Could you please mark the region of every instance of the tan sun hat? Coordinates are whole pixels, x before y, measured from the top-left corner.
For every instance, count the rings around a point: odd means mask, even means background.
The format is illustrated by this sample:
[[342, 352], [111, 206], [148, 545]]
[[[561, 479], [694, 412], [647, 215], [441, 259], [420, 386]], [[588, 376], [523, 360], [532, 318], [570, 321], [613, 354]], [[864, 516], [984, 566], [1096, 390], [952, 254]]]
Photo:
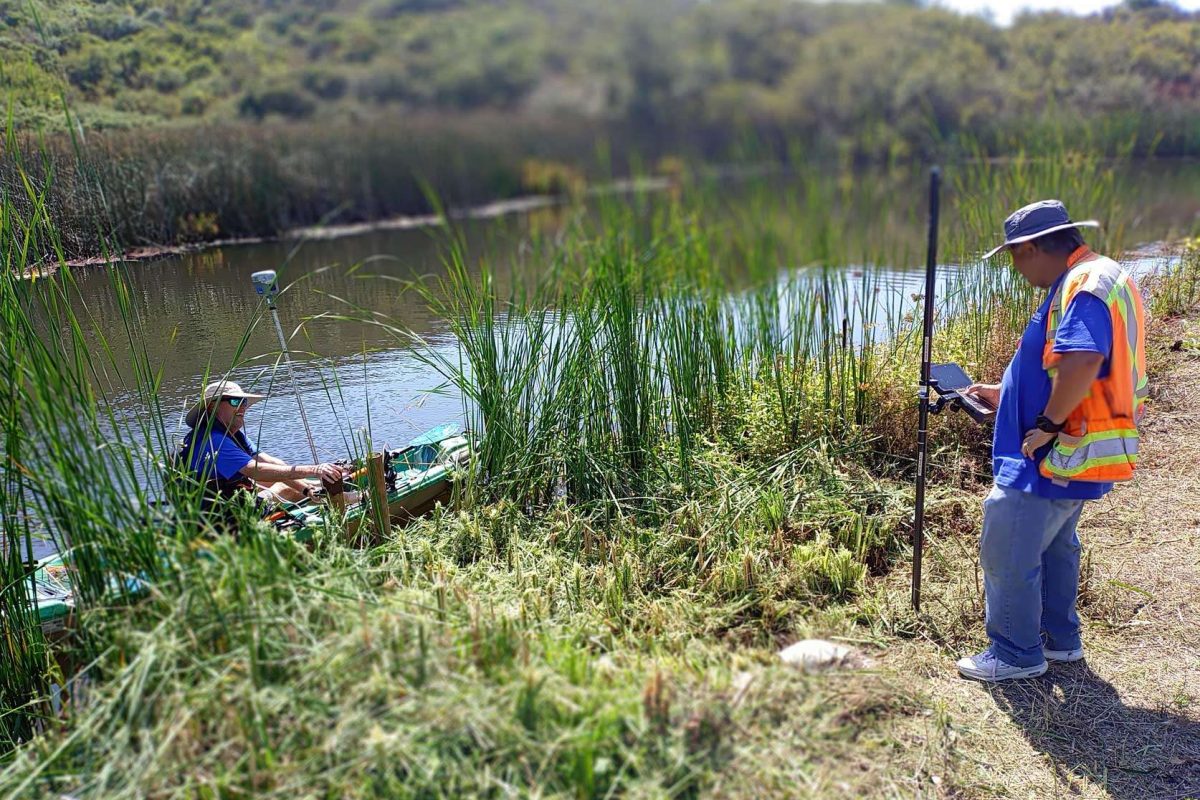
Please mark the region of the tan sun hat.
[[188, 427], [195, 428], [199, 422], [208, 405], [224, 398], [244, 398], [248, 406], [265, 399], [265, 395], [245, 392], [236, 382], [219, 380], [209, 383], [204, 387], [201, 400], [191, 407], [184, 418]]

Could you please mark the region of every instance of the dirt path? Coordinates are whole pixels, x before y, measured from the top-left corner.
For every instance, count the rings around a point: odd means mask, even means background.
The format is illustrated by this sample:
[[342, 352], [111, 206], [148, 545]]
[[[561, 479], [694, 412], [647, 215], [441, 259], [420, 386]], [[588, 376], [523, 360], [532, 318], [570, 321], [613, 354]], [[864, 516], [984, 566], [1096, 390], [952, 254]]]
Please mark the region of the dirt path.
[[[1173, 323], [1156, 342], [1155, 398], [1145, 427], [1144, 458], [1136, 480], [1086, 508], [1079, 532], [1084, 545], [1084, 589], [1080, 603], [1087, 660], [1076, 664], [1052, 666], [1043, 678], [990, 687], [957, 678], [952, 659], [984, 647], [981, 595], [972, 573], [973, 556], [960, 543], [938, 542], [928, 604], [935, 633], [885, 657], [886, 668], [923, 684], [936, 724], [910, 725], [898, 738], [938, 757], [924, 760], [922, 784], [935, 796], [979, 798], [1200, 798], [1200, 320]], [[1166, 350], [1173, 340], [1185, 343], [1180, 351]], [[977, 498], [964, 498], [964, 509], [977, 502]], [[977, 537], [965, 546], [977, 548]]]

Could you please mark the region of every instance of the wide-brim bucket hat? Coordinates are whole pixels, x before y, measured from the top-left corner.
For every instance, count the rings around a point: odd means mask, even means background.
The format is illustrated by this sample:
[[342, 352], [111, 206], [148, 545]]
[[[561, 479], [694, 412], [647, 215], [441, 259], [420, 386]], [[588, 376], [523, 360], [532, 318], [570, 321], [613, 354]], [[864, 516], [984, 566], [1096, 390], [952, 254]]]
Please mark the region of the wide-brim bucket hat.
[[190, 408], [185, 417], [185, 421], [188, 427], [195, 428], [209, 405], [224, 398], [241, 398], [247, 401], [247, 406], [266, 399], [265, 395], [251, 393], [244, 391], [240, 385], [231, 381], [218, 380], [208, 384], [203, 388], [201, 400]]
[[1089, 227], [1100, 228], [1100, 223], [1095, 220], [1072, 221], [1062, 201], [1052, 199], [1034, 202], [1015, 211], [1006, 219], [1004, 225], [1005, 241], [982, 256], [985, 260], [990, 258], [1006, 247], [1035, 239], [1067, 228]]

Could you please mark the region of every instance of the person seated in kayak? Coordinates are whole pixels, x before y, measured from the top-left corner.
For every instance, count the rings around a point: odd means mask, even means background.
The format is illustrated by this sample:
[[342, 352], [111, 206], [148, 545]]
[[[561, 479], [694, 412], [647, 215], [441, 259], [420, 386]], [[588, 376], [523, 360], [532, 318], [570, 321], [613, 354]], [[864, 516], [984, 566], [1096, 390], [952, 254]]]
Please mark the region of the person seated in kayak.
[[189, 429], [180, 448], [180, 466], [189, 471], [204, 483], [208, 497], [229, 498], [239, 490], [245, 490], [268, 502], [295, 501], [305, 497], [323, 481], [340, 481], [344, 476], [342, 468], [333, 464], [290, 465], [282, 460], [260, 451], [249, 442], [243, 430], [245, 413], [250, 406], [266, 397], [246, 392], [235, 382], [215, 381], [204, 387], [201, 400], [187, 412], [185, 420]]

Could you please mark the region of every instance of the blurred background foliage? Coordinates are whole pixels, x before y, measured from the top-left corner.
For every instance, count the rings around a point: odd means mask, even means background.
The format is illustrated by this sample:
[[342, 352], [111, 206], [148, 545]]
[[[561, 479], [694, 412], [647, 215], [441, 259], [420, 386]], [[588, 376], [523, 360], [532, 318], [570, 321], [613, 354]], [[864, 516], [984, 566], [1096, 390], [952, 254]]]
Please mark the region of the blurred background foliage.
[[315, 224], [358, 222], [431, 211], [430, 192], [453, 208], [534, 192], [580, 193], [586, 185], [663, 164], [826, 164], [847, 167], [969, 157], [1077, 153], [1129, 156], [1200, 155], [1200, 15], [1150, 0], [1132, 0], [1090, 17], [1026, 12], [1009, 27], [913, 2], [803, 2], [793, 0], [271, 0], [0, 0], [0, 95], [9, 117], [8, 135], [0, 146], [0, 185], [29, 179], [61, 230], [63, 254], [71, 258], [142, 246], [273, 235]]
[[863, 150], [925, 148], [967, 129], [977, 138], [999, 140], [1037, 117], [1112, 119], [1111, 143], [1150, 130], [1138, 147], [1168, 151], [1200, 151], [1194, 120], [1200, 110], [1200, 15], [1141, 0], [1086, 18], [1050, 13], [1021, 15], [1010, 28], [909, 2], [815, 4], [793, 0], [603, 0], [94, 0], [0, 0], [1, 85], [18, 126], [63, 126], [61, 87], [81, 120], [91, 128], [135, 127], [201, 119], [222, 122], [271, 118], [367, 121], [379, 116], [493, 111], [541, 117], [566, 115], [624, 123], [663, 136], [752, 128], [762, 136], [850, 142]]

